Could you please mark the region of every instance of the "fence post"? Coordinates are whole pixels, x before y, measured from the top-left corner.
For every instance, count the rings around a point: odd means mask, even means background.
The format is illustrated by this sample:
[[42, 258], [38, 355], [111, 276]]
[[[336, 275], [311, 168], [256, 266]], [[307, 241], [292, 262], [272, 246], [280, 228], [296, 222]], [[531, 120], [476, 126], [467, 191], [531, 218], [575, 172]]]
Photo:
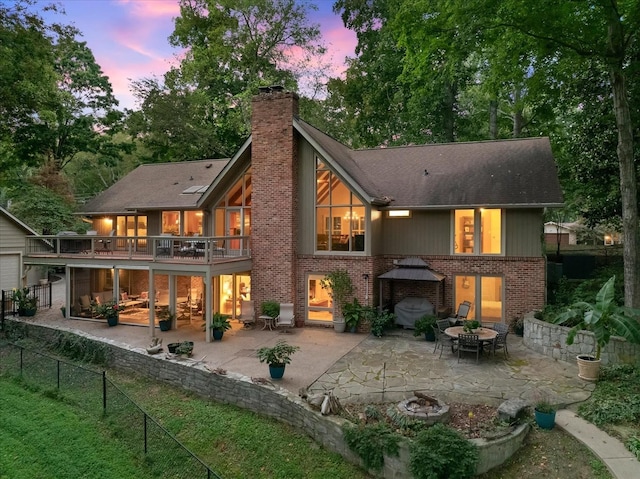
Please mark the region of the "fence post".
[[144, 428], [144, 451], [145, 455], [146, 455], [148, 451], [147, 434], [147, 414], [145, 413], [143, 413], [144, 421], [143, 420]]
[[49, 297], [48, 308], [51, 308], [52, 304], [52, 285], [51, 281], [48, 281], [49, 291]]
[[106, 377], [106, 373], [104, 370], [102, 373], [103, 393], [103, 412], [106, 413], [107, 403], [107, 396]]

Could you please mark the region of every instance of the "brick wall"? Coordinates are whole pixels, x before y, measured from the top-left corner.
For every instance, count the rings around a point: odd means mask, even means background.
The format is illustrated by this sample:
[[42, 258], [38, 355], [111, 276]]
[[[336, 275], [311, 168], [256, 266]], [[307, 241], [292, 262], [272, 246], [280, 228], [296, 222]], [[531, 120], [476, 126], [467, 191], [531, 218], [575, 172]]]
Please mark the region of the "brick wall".
[[[453, 304], [453, 275], [492, 275], [501, 276], [504, 282], [505, 302], [504, 320], [508, 324], [511, 318], [522, 315], [530, 311], [542, 309], [545, 303], [546, 291], [546, 283], [545, 276], [546, 266], [544, 258], [528, 257], [493, 257], [421, 256], [431, 269], [446, 276], [445, 283], [444, 306], [449, 307], [455, 311], [458, 306]], [[409, 287], [418, 288], [435, 305], [435, 286], [427, 286], [423, 287], [417, 282], [403, 285], [399, 282], [394, 287], [394, 302], [397, 302], [410, 293]], [[393, 268], [393, 260], [402, 259], [404, 256], [386, 256], [379, 261], [381, 272], [387, 271]], [[388, 295], [388, 286], [385, 286], [385, 295]]]
[[265, 300], [296, 303], [296, 288], [297, 284], [295, 246], [296, 242], [298, 198], [297, 177], [297, 147], [293, 127], [293, 118], [298, 112], [298, 98], [295, 93], [272, 91], [255, 96], [252, 102], [252, 234], [251, 238], [252, 252], [252, 297], [258, 306]]

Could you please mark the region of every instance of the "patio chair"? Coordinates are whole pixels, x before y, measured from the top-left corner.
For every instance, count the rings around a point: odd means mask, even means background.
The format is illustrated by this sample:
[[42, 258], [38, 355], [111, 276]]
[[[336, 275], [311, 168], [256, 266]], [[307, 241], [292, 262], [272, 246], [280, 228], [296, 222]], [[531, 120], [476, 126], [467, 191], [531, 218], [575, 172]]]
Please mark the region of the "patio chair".
[[482, 344], [477, 334], [459, 334], [458, 337], [457, 347], [458, 355], [458, 362], [460, 361], [461, 353], [464, 352], [476, 352], [476, 362], [478, 362], [480, 354], [482, 348]]
[[[435, 338], [435, 345], [433, 353], [435, 353], [439, 347], [440, 352], [439, 359], [442, 355], [442, 351], [446, 348], [451, 347], [452, 354], [454, 352], [455, 340], [446, 334], [436, 324], [432, 326], [434, 332]], [[448, 320], [443, 320], [447, 321], [448, 324]]]
[[253, 300], [243, 300], [241, 303], [241, 314], [239, 320], [245, 328], [250, 328], [255, 322], [255, 309]]
[[[497, 323], [499, 324], [494, 325], [494, 328], [498, 333], [496, 337], [493, 342], [493, 346], [492, 348], [494, 357], [496, 354], [496, 350], [503, 349], [505, 358], [508, 357], [507, 338], [509, 332], [507, 326], [501, 323]], [[498, 329], [498, 325], [500, 328]]]
[[463, 301], [458, 307], [458, 309], [455, 315], [446, 319], [450, 320], [449, 321], [451, 326], [460, 325], [465, 320], [466, 320], [471, 308], [471, 302], [467, 301]]
[[289, 328], [294, 327], [294, 307], [293, 303], [280, 303], [280, 312], [275, 321], [277, 327], [284, 327], [284, 332], [289, 332]]

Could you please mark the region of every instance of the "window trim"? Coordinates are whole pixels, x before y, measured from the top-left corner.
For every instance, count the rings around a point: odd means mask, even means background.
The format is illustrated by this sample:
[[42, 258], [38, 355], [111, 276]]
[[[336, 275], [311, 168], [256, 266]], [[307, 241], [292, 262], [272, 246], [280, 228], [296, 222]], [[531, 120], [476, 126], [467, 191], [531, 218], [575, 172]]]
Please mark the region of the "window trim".
[[[458, 208], [451, 210], [451, 241], [450, 246], [451, 250], [451, 254], [457, 257], [470, 256], [492, 256], [496, 257], [505, 256], [506, 244], [505, 238], [506, 238], [505, 230], [506, 210], [503, 208], [472, 207], [468, 208]], [[500, 210], [500, 253], [482, 253], [480, 250], [482, 242], [481, 241], [482, 228], [477, 228], [476, 225], [481, 224], [481, 216], [482, 210]], [[461, 252], [456, 252], [456, 212], [462, 210], [473, 210], [473, 247], [474, 251], [469, 253]]]

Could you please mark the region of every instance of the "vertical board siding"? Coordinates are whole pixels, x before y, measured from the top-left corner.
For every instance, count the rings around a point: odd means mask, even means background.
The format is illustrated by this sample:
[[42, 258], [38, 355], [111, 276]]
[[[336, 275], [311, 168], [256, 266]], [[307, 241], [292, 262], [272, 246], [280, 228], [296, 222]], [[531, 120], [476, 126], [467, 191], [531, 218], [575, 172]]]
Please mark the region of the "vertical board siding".
[[451, 214], [449, 210], [440, 210], [438, 211], [413, 211], [411, 218], [388, 218], [384, 212], [382, 216], [383, 227], [382, 232], [384, 253], [396, 255], [417, 255], [421, 254], [444, 255], [451, 254]]
[[300, 226], [297, 237], [297, 247], [300, 254], [313, 254], [315, 249], [315, 159], [316, 153], [313, 147], [301, 137], [299, 143], [298, 161], [299, 201], [298, 222]]
[[543, 233], [543, 221], [542, 217], [543, 213], [543, 209], [507, 209], [505, 216], [505, 256], [541, 257], [543, 253], [542, 247]]

